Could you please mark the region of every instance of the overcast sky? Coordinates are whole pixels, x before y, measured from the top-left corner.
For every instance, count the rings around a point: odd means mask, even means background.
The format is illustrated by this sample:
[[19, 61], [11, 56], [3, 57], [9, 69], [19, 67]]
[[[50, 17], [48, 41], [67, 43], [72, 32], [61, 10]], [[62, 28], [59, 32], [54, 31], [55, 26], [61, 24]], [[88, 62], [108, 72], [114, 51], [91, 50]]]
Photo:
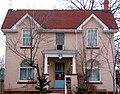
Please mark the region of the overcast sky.
[[[59, 1], [61, 0], [3, 0], [0, 4], [0, 29], [1, 27], [3, 22], [8, 9], [10, 9], [10, 8], [15, 10], [18, 9], [60, 9], [64, 7], [64, 4]], [[2, 40], [5, 40], [3, 33], [0, 31], [0, 56], [4, 55], [5, 53], [5, 42]]]

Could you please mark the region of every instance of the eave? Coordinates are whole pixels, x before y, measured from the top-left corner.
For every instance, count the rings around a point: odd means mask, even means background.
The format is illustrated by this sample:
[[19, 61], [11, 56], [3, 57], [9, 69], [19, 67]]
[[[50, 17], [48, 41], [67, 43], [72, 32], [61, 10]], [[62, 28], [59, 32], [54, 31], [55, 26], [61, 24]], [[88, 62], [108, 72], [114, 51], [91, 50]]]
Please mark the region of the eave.
[[68, 33], [72, 32], [70, 33], [75, 32], [81, 32], [81, 30], [73, 29], [44, 29], [43, 32], [54, 32], [52, 33], [57, 32], [65, 33], [70, 32]]
[[19, 31], [16, 29], [1, 29], [1, 30], [4, 34], [9, 33], [17, 33]]
[[116, 33], [120, 30], [116, 29], [111, 29], [107, 30], [103, 30], [103, 33]]

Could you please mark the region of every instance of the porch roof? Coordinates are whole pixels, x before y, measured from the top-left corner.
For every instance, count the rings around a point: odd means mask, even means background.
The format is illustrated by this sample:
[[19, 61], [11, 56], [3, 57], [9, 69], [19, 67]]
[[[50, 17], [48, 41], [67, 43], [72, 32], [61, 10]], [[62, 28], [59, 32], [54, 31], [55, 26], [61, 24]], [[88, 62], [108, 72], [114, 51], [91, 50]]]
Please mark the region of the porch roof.
[[59, 57], [59, 55], [62, 55], [62, 57], [72, 57], [76, 55], [77, 53], [77, 51], [75, 50], [45, 50], [41, 52], [46, 56], [51, 57]]
[[66, 54], [76, 54], [78, 52], [75, 50], [45, 50], [41, 52], [44, 54], [55, 54], [59, 53]]

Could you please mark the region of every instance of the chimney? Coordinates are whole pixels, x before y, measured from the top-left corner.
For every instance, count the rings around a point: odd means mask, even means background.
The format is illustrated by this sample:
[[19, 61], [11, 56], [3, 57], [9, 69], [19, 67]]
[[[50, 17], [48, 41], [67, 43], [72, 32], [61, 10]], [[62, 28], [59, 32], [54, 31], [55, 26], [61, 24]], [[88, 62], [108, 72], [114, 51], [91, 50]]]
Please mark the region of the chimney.
[[104, 0], [104, 10], [108, 10], [109, 6], [109, 1], [108, 0]]

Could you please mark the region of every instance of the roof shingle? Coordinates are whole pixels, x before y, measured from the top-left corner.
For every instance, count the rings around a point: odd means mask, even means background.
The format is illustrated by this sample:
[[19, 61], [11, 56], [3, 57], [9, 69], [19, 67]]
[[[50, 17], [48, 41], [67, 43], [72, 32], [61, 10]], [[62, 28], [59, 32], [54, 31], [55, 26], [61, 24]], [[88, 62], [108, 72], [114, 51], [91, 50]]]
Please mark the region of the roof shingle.
[[79, 26], [92, 14], [96, 15], [106, 26], [108, 26], [109, 29], [118, 29], [118, 27], [116, 23], [112, 13], [110, 12], [112, 11], [98, 10], [8, 10], [8, 11], [2, 26], [1, 29], [9, 29], [14, 25], [27, 13], [37, 22], [44, 28], [47, 29], [75, 29]]

